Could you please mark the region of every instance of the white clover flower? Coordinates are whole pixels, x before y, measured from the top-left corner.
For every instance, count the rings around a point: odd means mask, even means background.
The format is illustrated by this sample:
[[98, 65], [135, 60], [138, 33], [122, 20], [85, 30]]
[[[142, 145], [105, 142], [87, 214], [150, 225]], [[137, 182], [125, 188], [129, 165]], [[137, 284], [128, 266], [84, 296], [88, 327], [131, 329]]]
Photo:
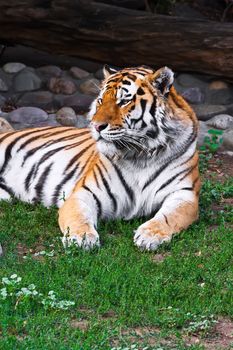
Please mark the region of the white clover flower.
[[7, 285], [11, 284], [11, 282], [7, 277], [3, 277], [2, 279], [2, 283]]
[[1, 289], [0, 292], [1, 295], [4, 300], [5, 300], [8, 294], [7, 291], [7, 290], [5, 287]]
[[30, 284], [28, 287], [28, 289], [33, 290], [37, 287], [33, 284]]

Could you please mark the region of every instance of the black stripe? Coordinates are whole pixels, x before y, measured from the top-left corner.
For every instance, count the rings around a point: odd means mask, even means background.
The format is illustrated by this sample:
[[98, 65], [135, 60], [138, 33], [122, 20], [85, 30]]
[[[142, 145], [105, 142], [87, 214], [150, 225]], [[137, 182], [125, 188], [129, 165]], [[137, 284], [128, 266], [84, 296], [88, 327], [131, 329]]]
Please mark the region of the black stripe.
[[114, 196], [111, 191], [108, 183], [103, 174], [101, 169], [97, 163], [96, 166], [99, 172], [101, 179], [106, 190], [108, 195], [110, 198], [112, 202], [113, 206], [113, 209], [115, 213], [117, 210], [117, 202]]
[[163, 215], [164, 217], [167, 225], [170, 226], [168, 222], [168, 219], [166, 215], [164, 213]]
[[24, 186], [25, 186], [25, 190], [28, 192], [29, 190], [31, 179], [34, 173], [36, 166], [36, 165], [35, 163], [29, 172], [25, 179]]
[[134, 202], [135, 198], [134, 193], [132, 189], [127, 183], [122, 174], [120, 170], [117, 166], [116, 164], [112, 163], [111, 158], [110, 160], [107, 156], [105, 157], [109, 160], [118, 176], [122, 185], [124, 188], [131, 201]]
[[[11, 153], [12, 149], [16, 144], [19, 141], [32, 134], [42, 131], [37, 129], [32, 131], [27, 132], [22, 135], [20, 135], [11, 142], [6, 148], [5, 153], [5, 157], [3, 165], [0, 171], [0, 173], [3, 173], [11, 157]], [[44, 129], [43, 130], [44, 132]]]
[[46, 184], [46, 181], [51, 170], [53, 163], [50, 163], [44, 170], [41, 175], [35, 187], [36, 195], [36, 196], [33, 201], [34, 202], [40, 202], [42, 200], [43, 192], [44, 188]]
[[178, 177], [183, 174], [185, 174], [179, 181], [179, 182], [183, 180], [194, 168], [194, 166], [193, 166], [186, 169], [185, 169], [181, 171], [173, 176], [163, 184], [160, 187], [156, 192], [156, 194], [163, 189], [172, 182]]
[[47, 142], [32, 149], [27, 152], [24, 157], [23, 161], [21, 165], [21, 167], [23, 167], [27, 159], [35, 154], [35, 153], [43, 148], [45, 148], [47, 146], [51, 145], [51, 140], [48, 140]]
[[63, 179], [56, 187], [54, 191], [54, 194], [52, 196], [53, 200], [52, 203], [53, 205], [57, 205], [58, 197], [60, 193], [61, 189], [64, 185], [67, 182], [74, 176], [77, 170], [77, 168], [74, 168], [73, 170], [66, 175]]
[[136, 94], [139, 95], [144, 95], [145, 93], [145, 91], [140, 87], [139, 87]]
[[87, 146], [87, 147], [83, 149], [77, 154], [72, 158], [66, 167], [64, 172], [66, 172], [82, 155], [92, 146], [93, 146], [93, 143]]
[[0, 188], [4, 190], [6, 192], [11, 196], [13, 197], [14, 195], [14, 193], [12, 189], [3, 183], [0, 183]]
[[184, 146], [178, 154], [176, 154], [173, 156], [168, 158], [167, 162], [150, 177], [145, 183], [142, 189], [143, 190], [151, 184], [159, 175], [163, 171], [174, 161], [182, 156], [188, 149], [195, 140], [197, 136], [197, 134], [195, 130], [193, 130], [185, 145]]
[[[65, 184], [67, 182], [72, 179], [71, 178], [75, 175], [77, 179], [78, 177], [82, 176], [81, 175], [85, 170], [88, 165], [91, 158], [95, 156], [95, 152], [93, 150], [90, 155], [86, 161], [84, 166], [80, 168], [78, 169], [80, 163], [78, 162], [73, 170], [68, 173], [60, 183], [56, 187], [53, 196], [53, 204], [55, 205], [57, 204], [58, 196], [61, 190], [61, 189]], [[77, 171], [77, 168], [79, 171], [77, 175], [76, 176], [75, 173]]]
[[[34, 136], [31, 138], [27, 139], [24, 143], [20, 145], [19, 149], [16, 151], [18, 152], [22, 150], [25, 146], [33, 142], [38, 139], [42, 138], [43, 136], [43, 138], [47, 136], [49, 136], [52, 134], [49, 132], [44, 134], [41, 135], [41, 134]], [[48, 130], [52, 128], [53, 128], [55, 127], [51, 127], [49, 128], [38, 130], [38, 132], [43, 132]]]
[[186, 177], [189, 175], [191, 174], [189, 173], [193, 173], [192, 172], [198, 165], [198, 161], [195, 165], [190, 167], [188, 172], [185, 174], [184, 175], [180, 180], [181, 181]]
[[80, 141], [70, 145], [66, 146], [65, 149], [68, 150], [76, 147], [89, 140], [91, 140], [91, 137], [87, 137], [89, 138], [86, 138]]
[[131, 81], [125, 80], [125, 78], [122, 82], [122, 84], [127, 85], [131, 85]]
[[95, 169], [93, 169], [93, 173], [96, 184], [99, 189], [100, 187], [99, 182], [97, 176], [95, 172]]
[[83, 188], [84, 189], [92, 194], [93, 197], [96, 203], [97, 207], [97, 216], [100, 217], [102, 216], [102, 207], [101, 203], [97, 197], [88, 187], [84, 185]]

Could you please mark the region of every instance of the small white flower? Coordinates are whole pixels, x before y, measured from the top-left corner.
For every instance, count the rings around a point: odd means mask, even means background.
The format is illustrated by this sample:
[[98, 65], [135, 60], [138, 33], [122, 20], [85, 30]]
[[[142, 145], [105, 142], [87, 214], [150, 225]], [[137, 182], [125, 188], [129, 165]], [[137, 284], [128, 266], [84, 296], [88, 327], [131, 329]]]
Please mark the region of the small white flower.
[[13, 274], [9, 277], [12, 279], [16, 279], [17, 278], [17, 274]]
[[11, 284], [11, 282], [7, 277], [3, 277], [2, 279], [2, 283], [4, 284], [8, 284], [7, 285]]
[[7, 290], [5, 287], [1, 289], [0, 292], [1, 295], [3, 299], [6, 299], [7, 295], [8, 295]]
[[33, 290], [35, 289], [35, 285], [34, 284], [30, 284], [28, 287], [28, 289]]

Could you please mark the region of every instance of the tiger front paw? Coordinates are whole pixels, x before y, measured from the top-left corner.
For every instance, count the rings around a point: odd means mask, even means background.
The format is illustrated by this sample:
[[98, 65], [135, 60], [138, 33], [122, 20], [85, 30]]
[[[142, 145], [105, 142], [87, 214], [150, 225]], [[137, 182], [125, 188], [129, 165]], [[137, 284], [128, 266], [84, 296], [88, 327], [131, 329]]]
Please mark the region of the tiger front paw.
[[89, 250], [94, 248], [95, 247], [99, 247], [100, 245], [99, 235], [98, 234], [96, 230], [92, 230], [91, 232], [86, 232], [83, 234], [69, 234], [69, 232], [63, 235], [62, 242], [65, 248], [66, 248], [74, 244], [75, 245], [84, 249], [85, 250]]
[[157, 249], [159, 245], [160, 245], [165, 242], [170, 242], [172, 237], [171, 233], [164, 230], [163, 225], [158, 222], [154, 221], [150, 221], [141, 225], [136, 231], [134, 237], [134, 242], [136, 246], [143, 250], [153, 251]]

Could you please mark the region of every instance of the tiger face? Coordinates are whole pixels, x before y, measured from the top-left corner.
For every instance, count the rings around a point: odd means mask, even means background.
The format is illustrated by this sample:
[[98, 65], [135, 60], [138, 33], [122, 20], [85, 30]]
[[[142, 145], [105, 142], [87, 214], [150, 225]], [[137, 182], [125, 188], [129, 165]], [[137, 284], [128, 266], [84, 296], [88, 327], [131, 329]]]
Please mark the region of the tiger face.
[[89, 114], [91, 121], [91, 128], [93, 137], [97, 142], [97, 146], [101, 152], [107, 155], [123, 154], [125, 156], [151, 156], [156, 150], [167, 142], [168, 133], [173, 134], [176, 127], [173, 119], [169, 117], [169, 109], [167, 99], [173, 80], [173, 73], [169, 68], [165, 67], [157, 71], [144, 67], [128, 68], [118, 71], [104, 67], [104, 79], [99, 95], [92, 105]]

